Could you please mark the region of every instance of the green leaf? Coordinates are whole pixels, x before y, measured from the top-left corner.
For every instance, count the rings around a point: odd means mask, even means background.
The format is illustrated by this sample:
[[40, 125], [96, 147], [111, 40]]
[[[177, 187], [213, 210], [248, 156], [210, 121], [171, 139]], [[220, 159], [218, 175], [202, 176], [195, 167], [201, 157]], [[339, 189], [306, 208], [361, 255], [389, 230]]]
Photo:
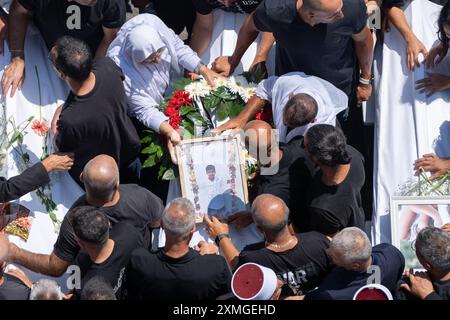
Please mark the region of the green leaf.
[[153, 154], [157, 152], [158, 150], [157, 151], [157, 146], [153, 143], [148, 146], [149, 147], [144, 148], [141, 152], [143, 154]]
[[181, 123], [181, 127], [182, 127], [186, 130], [192, 135], [194, 135], [195, 134], [194, 129], [194, 124], [190, 121], [186, 119], [184, 119]]
[[157, 149], [156, 155], [158, 159], [161, 159], [162, 158], [164, 153], [163, 150], [163, 148], [160, 144], [159, 146], [158, 144]]
[[203, 124], [207, 124], [207, 121], [202, 117], [200, 113], [191, 113], [187, 115], [187, 118], [193, 122], [195, 125], [196, 123]]
[[171, 84], [171, 88], [172, 87], [174, 91], [180, 90], [184, 90], [184, 88], [188, 85], [193, 82], [195, 82], [190, 79], [186, 78], [181, 78], [181, 79], [176, 81]]
[[19, 144], [23, 144], [24, 135], [21, 133], [20, 132], [17, 138]]
[[149, 156], [145, 161], [143, 165], [143, 168], [147, 168], [152, 167], [156, 165], [156, 156], [157, 155], [153, 154]]
[[231, 104], [230, 109], [229, 115], [230, 117], [234, 117], [236, 116], [244, 109], [245, 105], [246, 104], [242, 104], [237, 101], [236, 101]]
[[228, 100], [227, 102], [221, 103], [217, 110], [216, 116], [219, 121], [224, 121], [229, 115], [231, 107], [232, 102], [231, 104]]
[[180, 134], [182, 135], [183, 139], [190, 139], [194, 138], [194, 135], [192, 134], [182, 126], [180, 126]]
[[196, 109], [192, 106], [188, 105], [184, 105], [186, 106], [181, 107], [179, 111], [179, 115], [182, 116], [183, 116], [191, 112], [196, 111]]
[[12, 136], [10, 140], [10, 143], [11, 145], [15, 143], [18, 139], [19, 135], [20, 135], [22, 134], [18, 131], [15, 131]]
[[141, 140], [141, 144], [150, 143], [153, 141], [153, 137], [151, 136], [147, 136], [142, 139]]
[[163, 174], [162, 179], [165, 180], [171, 180], [175, 179], [175, 173], [173, 168], [170, 168]]

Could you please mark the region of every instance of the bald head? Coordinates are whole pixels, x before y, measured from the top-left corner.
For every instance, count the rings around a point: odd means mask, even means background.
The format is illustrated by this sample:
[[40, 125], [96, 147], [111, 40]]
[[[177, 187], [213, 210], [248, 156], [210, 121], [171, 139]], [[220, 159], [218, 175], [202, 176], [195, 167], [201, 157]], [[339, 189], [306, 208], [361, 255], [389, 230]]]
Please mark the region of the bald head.
[[244, 128], [246, 145], [250, 153], [253, 157], [258, 158], [257, 154], [257, 150], [266, 150], [269, 155], [271, 147], [272, 146], [271, 142], [272, 134], [272, 128], [267, 122], [259, 120], [254, 120], [249, 122]]
[[262, 194], [255, 199], [252, 206], [252, 215], [256, 225], [262, 229], [266, 235], [276, 236], [279, 233], [285, 228], [287, 227], [288, 222], [289, 210], [283, 200], [273, 195], [267, 194]]
[[304, 21], [312, 26], [321, 23], [331, 23], [335, 22], [340, 19], [344, 16], [342, 11], [343, 5], [343, 0], [297, 0], [297, 9], [301, 17]]
[[116, 161], [111, 157], [107, 155], [99, 155], [88, 162], [84, 168], [82, 175], [82, 180], [85, 186], [87, 194], [91, 197], [100, 201], [110, 201], [114, 194], [119, 184], [119, 170]]

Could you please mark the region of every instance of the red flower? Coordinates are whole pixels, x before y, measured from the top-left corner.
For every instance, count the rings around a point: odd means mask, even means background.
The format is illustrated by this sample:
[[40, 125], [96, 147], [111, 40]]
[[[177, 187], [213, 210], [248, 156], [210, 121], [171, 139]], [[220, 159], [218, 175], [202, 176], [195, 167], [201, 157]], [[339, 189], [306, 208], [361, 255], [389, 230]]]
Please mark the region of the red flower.
[[256, 120], [260, 120], [268, 122], [271, 122], [273, 116], [272, 113], [272, 109], [270, 108], [263, 108], [255, 115]]
[[179, 129], [179, 126], [183, 119], [177, 114], [173, 114], [169, 119], [169, 123], [175, 130]]
[[37, 135], [42, 136], [42, 137], [46, 135], [49, 129], [46, 121], [44, 120], [40, 120], [42, 121], [35, 119], [32, 124], [32, 129]]

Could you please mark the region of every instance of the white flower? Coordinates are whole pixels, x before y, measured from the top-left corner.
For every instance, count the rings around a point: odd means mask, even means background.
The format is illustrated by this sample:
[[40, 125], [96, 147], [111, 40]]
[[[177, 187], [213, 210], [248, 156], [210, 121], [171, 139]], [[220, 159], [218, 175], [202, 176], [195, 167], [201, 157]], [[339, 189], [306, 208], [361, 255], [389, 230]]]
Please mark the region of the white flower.
[[235, 76], [234, 79], [237, 85], [243, 88], [247, 88], [253, 86], [247, 80], [244, 76]]
[[216, 78], [215, 80], [214, 78], [214, 83], [216, 88], [223, 86], [227, 87], [229, 82], [229, 79], [225, 78]]
[[244, 101], [245, 102], [247, 103], [250, 98], [255, 95], [256, 91], [256, 87], [250, 87], [246, 88], [241, 88], [243, 89], [239, 90], [239, 94]]
[[200, 81], [192, 82], [191, 84], [187, 85], [184, 89], [184, 91], [188, 92], [191, 98], [200, 97], [204, 97], [210, 94], [210, 92], [212, 89], [207, 83], [206, 81], [202, 80]]

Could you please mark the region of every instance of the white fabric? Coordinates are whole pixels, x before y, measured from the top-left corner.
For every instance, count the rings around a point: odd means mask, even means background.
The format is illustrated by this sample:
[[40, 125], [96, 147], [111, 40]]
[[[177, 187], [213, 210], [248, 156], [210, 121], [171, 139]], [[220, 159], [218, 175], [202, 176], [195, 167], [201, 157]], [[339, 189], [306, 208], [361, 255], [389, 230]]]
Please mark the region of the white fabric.
[[[6, 97], [6, 112], [7, 118], [13, 116], [17, 125], [32, 115], [39, 120], [39, 95], [35, 68], [37, 67], [40, 80], [43, 118], [50, 122], [56, 109], [65, 99], [69, 91], [68, 87], [56, 75], [47, 57], [48, 52], [41, 36], [37, 33], [29, 30], [25, 43], [26, 69], [26, 78], [22, 89], [12, 98]], [[46, 254], [51, 253], [57, 237], [51, 220], [36, 194], [32, 192], [17, 201], [31, 210], [31, 214], [34, 218], [27, 243], [15, 236], [10, 236], [10, 240], [20, 247], [32, 252]], [[72, 179], [68, 173], [57, 172], [50, 174], [53, 200], [58, 206], [56, 214], [59, 220], [62, 221], [66, 213], [75, 200], [82, 194], [82, 190]], [[34, 133], [29, 125], [24, 142], [32, 163], [38, 162], [42, 153], [43, 139]], [[17, 155], [14, 151], [10, 150], [7, 164], [2, 176], [12, 177], [20, 173], [22, 169], [17, 168]], [[7, 49], [5, 55], [0, 57], [0, 78], [11, 57]], [[32, 281], [48, 277], [25, 270], [21, 267]], [[67, 274], [57, 280], [65, 291]]]
[[[233, 54], [237, 40], [239, 31], [247, 15], [243, 14], [228, 12], [219, 9], [213, 11], [214, 17], [214, 24], [211, 43], [207, 50], [202, 54], [201, 59], [205, 64], [210, 65], [218, 56], [230, 56]], [[236, 75], [242, 74], [243, 71], [248, 71], [253, 61], [258, 48], [258, 45], [261, 40], [261, 33], [256, 40], [247, 50], [236, 69], [234, 73]], [[266, 63], [269, 75], [273, 75], [275, 72], [275, 51], [273, 47]]]
[[[182, 75], [183, 67], [192, 72], [199, 65], [200, 59], [193, 51], [180, 40], [178, 36], [157, 17], [150, 14], [141, 14], [125, 23], [119, 32], [117, 37], [110, 46], [107, 55], [115, 61], [121, 68], [125, 76], [124, 86], [127, 97], [129, 115], [135, 117], [148, 127], [158, 132], [161, 123], [168, 119], [157, 107], [163, 102], [165, 93], [172, 82]], [[164, 48], [160, 63], [143, 63], [149, 56], [160, 48]]]
[[[435, 94], [428, 98], [415, 90], [415, 81], [423, 78], [426, 73], [423, 66], [413, 73], [407, 70], [405, 54], [405, 42], [393, 25], [391, 32], [385, 34], [382, 56], [381, 78], [376, 91], [377, 99], [376, 112], [377, 116], [375, 138], [374, 188], [375, 204], [374, 239], [376, 243], [390, 241], [390, 196], [393, 196], [397, 188], [408, 180], [414, 177], [413, 164], [416, 159], [427, 153], [434, 152], [440, 156], [450, 156], [450, 106], [448, 102], [450, 98], [449, 90]], [[416, 36], [430, 49], [436, 41], [437, 21], [441, 7], [427, 0], [415, 0], [408, 4], [405, 10], [405, 14]], [[448, 55], [435, 70], [428, 71], [450, 75], [450, 59]]]
[[[301, 72], [293, 72], [279, 77], [273, 76], [260, 83], [256, 92], [257, 96], [272, 103], [272, 108], [273, 118], [275, 126], [279, 131], [280, 142], [288, 142], [293, 138], [300, 135], [304, 135], [311, 126], [318, 124], [325, 124], [336, 125], [336, 115], [347, 108], [348, 104], [348, 98], [345, 93], [327, 81], [314, 76], [309, 76]], [[286, 135], [287, 129], [283, 122], [283, 115], [284, 109], [291, 95], [300, 94], [300, 93], [307, 94], [314, 98], [318, 105], [318, 113], [315, 122], [293, 129]]]

